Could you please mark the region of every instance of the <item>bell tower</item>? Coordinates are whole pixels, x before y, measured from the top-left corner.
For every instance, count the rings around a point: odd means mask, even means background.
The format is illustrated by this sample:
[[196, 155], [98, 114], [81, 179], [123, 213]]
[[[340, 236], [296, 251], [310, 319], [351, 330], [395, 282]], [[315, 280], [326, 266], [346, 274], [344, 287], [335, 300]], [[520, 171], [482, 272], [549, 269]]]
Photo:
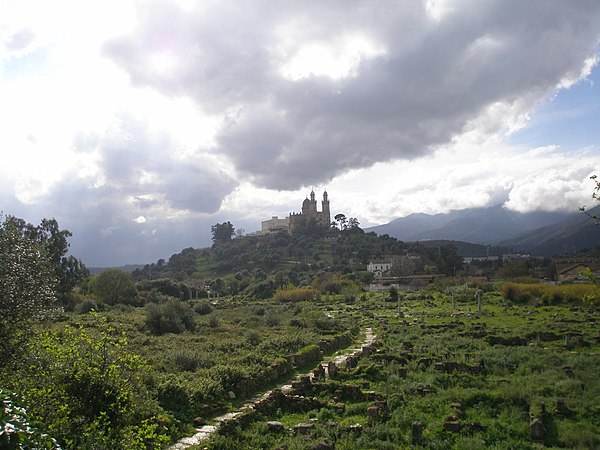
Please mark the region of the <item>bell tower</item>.
[[330, 206], [327, 191], [325, 190], [323, 194], [322, 207], [322, 224], [325, 226], [329, 227], [331, 223], [330, 210]]

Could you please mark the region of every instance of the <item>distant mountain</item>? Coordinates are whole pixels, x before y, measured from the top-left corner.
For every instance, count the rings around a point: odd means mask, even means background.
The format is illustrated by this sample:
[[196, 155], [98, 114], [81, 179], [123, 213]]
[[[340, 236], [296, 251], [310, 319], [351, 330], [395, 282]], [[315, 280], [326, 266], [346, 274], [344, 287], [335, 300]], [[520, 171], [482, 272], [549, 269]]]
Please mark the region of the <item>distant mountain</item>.
[[[486, 253], [492, 255], [501, 249], [494, 249], [491, 254], [489, 247], [469, 247], [466, 243], [500, 247], [504, 253], [510, 248], [513, 252], [525, 252], [541, 256], [563, 255], [588, 249], [600, 248], [600, 228], [591, 218], [580, 212], [567, 213], [561, 212], [540, 212], [518, 213], [499, 206], [488, 208], [477, 208], [454, 211], [444, 214], [429, 215], [425, 214], [412, 214], [403, 218], [396, 219], [387, 224], [364, 229], [368, 232], [373, 231], [379, 234], [387, 234], [406, 242], [416, 241], [427, 242], [432, 245], [452, 241], [460, 250], [461, 256], [481, 256]], [[600, 205], [588, 211], [600, 217]]]
[[540, 212], [520, 213], [509, 210], [501, 206], [495, 206], [488, 208], [475, 208], [453, 211], [443, 214], [430, 215], [426, 214], [412, 214], [403, 218], [396, 219], [387, 224], [369, 228], [364, 231], [373, 231], [379, 234], [387, 234], [404, 241], [445, 240], [463, 241], [472, 243], [487, 244], [499, 242], [535, 229], [561, 222], [579, 213], [549, 212]]
[[[581, 213], [577, 213], [558, 223], [538, 228], [521, 234], [510, 239], [496, 242], [496, 245], [509, 246], [516, 250], [523, 251], [542, 256], [563, 255], [588, 249], [592, 249], [600, 246], [600, 226], [589, 217]], [[588, 211], [600, 217], [600, 205]]]
[[420, 242], [423, 246], [430, 248], [435, 248], [448, 245], [453, 245], [456, 249], [458, 255], [464, 257], [502, 256], [503, 254], [512, 253], [513, 249], [509, 247], [494, 246], [451, 240], [425, 240]]

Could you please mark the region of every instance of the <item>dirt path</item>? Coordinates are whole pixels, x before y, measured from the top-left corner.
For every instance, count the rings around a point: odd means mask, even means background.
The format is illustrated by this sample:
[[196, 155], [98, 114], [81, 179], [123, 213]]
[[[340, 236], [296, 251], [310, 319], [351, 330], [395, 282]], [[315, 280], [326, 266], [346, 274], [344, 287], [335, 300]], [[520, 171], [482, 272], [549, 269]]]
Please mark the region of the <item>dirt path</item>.
[[[183, 438], [168, 449], [171, 450], [183, 450], [195, 445], [197, 445], [209, 439], [222, 423], [232, 420], [252, 409], [257, 404], [270, 396], [274, 390], [278, 389], [285, 393], [292, 389], [292, 382], [298, 380], [304, 376], [313, 376], [313, 372], [303, 374], [299, 374], [289, 381], [250, 399], [242, 407], [235, 411], [224, 414], [213, 419], [212, 424], [203, 426], [196, 429], [197, 432], [192, 436]], [[361, 351], [362, 347], [371, 345], [376, 340], [371, 328], [365, 329], [365, 338], [359, 347], [354, 347], [346, 349], [343, 353], [331, 358], [326, 359], [321, 362], [327, 372], [327, 363], [333, 361], [338, 366], [343, 366], [350, 357], [358, 355]]]

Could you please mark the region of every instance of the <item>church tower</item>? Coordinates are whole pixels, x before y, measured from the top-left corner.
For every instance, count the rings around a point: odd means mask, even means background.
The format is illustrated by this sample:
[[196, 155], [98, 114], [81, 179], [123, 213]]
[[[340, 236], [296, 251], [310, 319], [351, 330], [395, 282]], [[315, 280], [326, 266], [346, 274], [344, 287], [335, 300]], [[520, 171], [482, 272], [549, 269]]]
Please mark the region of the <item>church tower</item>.
[[328, 195], [326, 189], [323, 194], [322, 207], [322, 225], [329, 227], [331, 223], [330, 211]]

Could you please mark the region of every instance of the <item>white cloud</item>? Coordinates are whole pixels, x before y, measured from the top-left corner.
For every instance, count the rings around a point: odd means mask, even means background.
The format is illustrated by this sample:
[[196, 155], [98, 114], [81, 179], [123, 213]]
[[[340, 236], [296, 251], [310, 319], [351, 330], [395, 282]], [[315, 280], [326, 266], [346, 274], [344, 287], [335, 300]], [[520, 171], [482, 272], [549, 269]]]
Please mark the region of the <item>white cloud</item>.
[[532, 110], [560, 89], [571, 88], [597, 64], [600, 4], [592, 0], [582, 2], [410, 0], [368, 4], [338, 0], [327, 2], [254, 2], [127, 1], [25, 0], [0, 4], [0, 153], [0, 198], [7, 213], [24, 214], [32, 221], [52, 215], [77, 233], [72, 249], [98, 261], [136, 262], [207, 240], [211, 222], [238, 219], [248, 230], [262, 219], [295, 211], [312, 185], [319, 192], [327, 186], [334, 210], [358, 217], [364, 225], [384, 222], [400, 215], [503, 203], [516, 210], [567, 208], [584, 202], [589, 196], [586, 179], [599, 165], [596, 147], [569, 154], [556, 147], [530, 150], [505, 144], [506, 137], [528, 125]]

